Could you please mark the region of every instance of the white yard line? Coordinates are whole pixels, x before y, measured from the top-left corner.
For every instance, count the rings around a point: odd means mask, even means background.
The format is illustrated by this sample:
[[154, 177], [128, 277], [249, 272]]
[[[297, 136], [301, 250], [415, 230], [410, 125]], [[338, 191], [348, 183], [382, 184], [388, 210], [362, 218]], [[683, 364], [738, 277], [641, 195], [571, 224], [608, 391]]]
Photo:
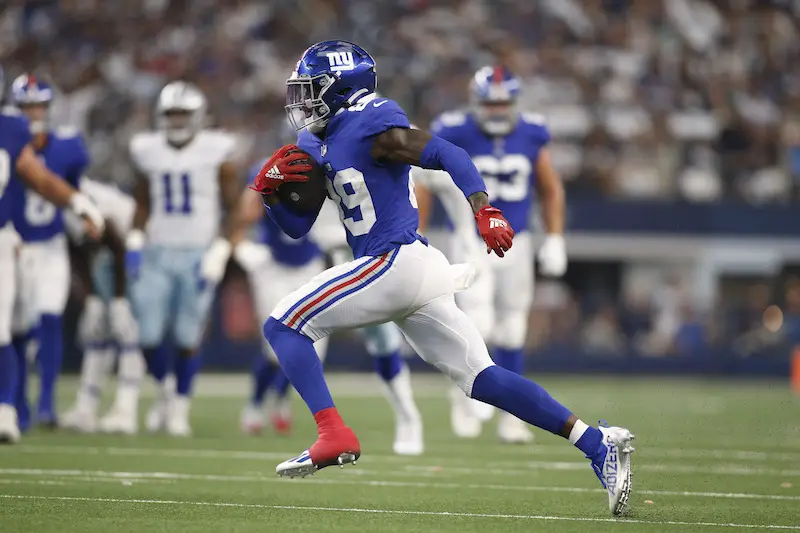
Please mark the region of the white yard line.
[[[141, 481], [197, 481], [279, 483], [289, 482], [272, 475], [255, 476], [245, 475], [195, 474], [168, 472], [143, 472], [101, 471], [66, 469], [41, 469], [11, 468], [0, 470], [0, 475], [39, 477], [80, 481], [118, 481], [122, 480]], [[533, 485], [476, 484], [412, 481], [399, 481], [311, 477], [303, 481], [307, 483], [339, 485], [356, 485], [377, 487], [470, 490], [482, 490], [565, 493], [605, 493], [605, 489], [599, 488], [536, 486]], [[737, 493], [654, 490], [641, 490], [635, 489], [634, 494], [654, 496], [762, 500], [787, 501], [800, 501], [800, 495], [780, 495]], [[5, 481], [0, 477], [0, 483]]]
[[[485, 468], [478, 468], [452, 465], [464, 464], [468, 461], [455, 461], [451, 458], [441, 458], [423, 457], [423, 461], [442, 464], [414, 465], [407, 464], [414, 459], [390, 455], [374, 455], [370, 454], [365, 459], [370, 462], [374, 461], [405, 465], [404, 469], [419, 472], [437, 472], [442, 469], [450, 473], [467, 475], [488, 474], [508, 476], [524, 476], [531, 470], [558, 471], [588, 470], [588, 464], [585, 460], [573, 461], [488, 461]], [[17, 447], [20, 451], [28, 453], [99, 455], [198, 458], [234, 459], [281, 461], [292, 456], [292, 452], [272, 452], [139, 448], [61, 446], [32, 446], [24, 445]], [[766, 468], [726, 464], [710, 467], [653, 462], [637, 461], [634, 468], [640, 471], [665, 472], [684, 474], [698, 474], [748, 476], [800, 477], [800, 470], [796, 469]]]
[[554, 521], [600, 523], [639, 524], [666, 526], [688, 526], [785, 530], [800, 530], [800, 526], [786, 525], [766, 525], [712, 522], [664, 521], [651, 521], [631, 519], [593, 518], [547, 515], [525, 515], [427, 511], [378, 509], [305, 506], [292, 506], [222, 502], [183, 501], [177, 500], [97, 498], [61, 496], [43, 496], [0, 494], [1, 499], [64, 501], [145, 505], [197, 506], [299, 511], [337, 513], [383, 514], [390, 515], [415, 516], [508, 519], [539, 521]]

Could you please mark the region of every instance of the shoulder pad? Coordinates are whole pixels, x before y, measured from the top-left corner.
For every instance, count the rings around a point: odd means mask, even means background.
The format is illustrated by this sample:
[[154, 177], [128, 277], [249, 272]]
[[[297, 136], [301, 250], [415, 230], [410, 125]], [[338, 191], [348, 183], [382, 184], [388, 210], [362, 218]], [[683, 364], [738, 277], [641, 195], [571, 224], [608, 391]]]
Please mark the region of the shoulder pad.
[[72, 126], [60, 126], [53, 131], [56, 137], [60, 139], [66, 139], [78, 137], [80, 136], [80, 132], [76, 127]]
[[462, 111], [451, 111], [442, 114], [437, 120], [442, 127], [455, 127], [460, 126], [466, 123], [467, 114]]
[[525, 112], [520, 115], [523, 121], [529, 124], [541, 126], [546, 126], [547, 124], [546, 118], [541, 114], [535, 113]]

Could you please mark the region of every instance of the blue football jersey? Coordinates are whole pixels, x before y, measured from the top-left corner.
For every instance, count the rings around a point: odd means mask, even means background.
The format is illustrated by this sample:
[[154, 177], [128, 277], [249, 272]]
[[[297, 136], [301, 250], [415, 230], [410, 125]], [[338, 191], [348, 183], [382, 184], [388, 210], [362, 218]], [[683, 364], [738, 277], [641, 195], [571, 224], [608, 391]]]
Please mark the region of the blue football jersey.
[[513, 131], [506, 136], [492, 137], [483, 132], [472, 114], [457, 111], [443, 114], [435, 120], [431, 128], [431, 132], [449, 141], [467, 151], [485, 181], [491, 204], [501, 210], [516, 233], [529, 229], [534, 199], [535, 170], [539, 152], [550, 141], [550, 135], [540, 115], [523, 113]]
[[13, 200], [13, 189], [18, 186], [23, 187], [15, 172], [16, 162], [23, 149], [31, 140], [31, 136], [28, 125], [25, 119], [21, 117], [0, 114], [0, 228], [4, 227], [11, 219], [11, 211]]
[[[63, 214], [62, 210], [32, 191], [24, 188], [20, 184], [15, 187], [12, 215], [15, 228], [25, 242], [34, 242], [47, 240], [64, 232]], [[45, 147], [36, 153], [47, 168], [77, 189], [81, 178], [89, 162], [89, 156], [82, 137], [72, 130], [62, 132], [49, 132]]]
[[426, 242], [417, 232], [418, 220], [417, 204], [410, 175], [411, 165], [396, 163], [375, 161], [369, 153], [375, 136], [394, 127], [406, 128], [410, 126], [407, 116], [396, 102], [370, 94], [358, 100], [355, 104], [332, 117], [327, 126], [324, 140], [304, 129], [298, 138], [298, 146], [314, 156], [326, 171], [328, 196], [338, 205], [340, 218], [346, 230], [347, 240], [355, 258], [379, 255], [405, 244], [419, 240]]
[[[281, 230], [265, 212], [259, 224], [259, 240], [270, 248], [273, 258], [280, 263], [291, 266], [302, 266], [321, 256], [321, 251], [318, 245], [310, 237], [309, 233], [297, 239], [292, 238]], [[249, 182], [254, 184], [255, 178], [266, 160], [265, 159], [252, 167], [249, 174]]]

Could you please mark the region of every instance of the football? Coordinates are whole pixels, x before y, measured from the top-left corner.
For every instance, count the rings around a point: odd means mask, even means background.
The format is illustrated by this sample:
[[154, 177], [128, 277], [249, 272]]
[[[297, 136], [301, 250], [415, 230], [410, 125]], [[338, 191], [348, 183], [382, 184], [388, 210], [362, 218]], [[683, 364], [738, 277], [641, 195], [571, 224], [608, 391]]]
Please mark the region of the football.
[[311, 170], [303, 174], [309, 177], [308, 181], [304, 182], [287, 182], [282, 184], [278, 187], [277, 194], [280, 201], [289, 210], [298, 214], [315, 213], [319, 210], [327, 195], [326, 190], [326, 177], [323, 169], [311, 155], [304, 152], [308, 155], [308, 159], [312, 166]]

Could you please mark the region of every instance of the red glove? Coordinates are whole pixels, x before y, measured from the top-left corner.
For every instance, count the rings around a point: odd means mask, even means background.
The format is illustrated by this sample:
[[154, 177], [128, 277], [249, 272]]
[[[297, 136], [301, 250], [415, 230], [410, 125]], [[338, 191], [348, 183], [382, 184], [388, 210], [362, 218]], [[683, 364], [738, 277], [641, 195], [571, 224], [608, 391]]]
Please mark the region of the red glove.
[[515, 233], [508, 222], [504, 217], [500, 209], [488, 205], [481, 208], [475, 215], [475, 217], [479, 232], [487, 246], [487, 253], [491, 253], [492, 249], [499, 257], [504, 257], [504, 252], [511, 248], [513, 238]]
[[262, 194], [267, 195], [275, 193], [281, 184], [287, 182], [305, 182], [310, 178], [302, 173], [312, 171], [312, 166], [308, 160], [309, 156], [294, 145], [285, 145], [274, 152], [271, 157], [262, 167], [255, 179], [253, 184], [249, 188]]

